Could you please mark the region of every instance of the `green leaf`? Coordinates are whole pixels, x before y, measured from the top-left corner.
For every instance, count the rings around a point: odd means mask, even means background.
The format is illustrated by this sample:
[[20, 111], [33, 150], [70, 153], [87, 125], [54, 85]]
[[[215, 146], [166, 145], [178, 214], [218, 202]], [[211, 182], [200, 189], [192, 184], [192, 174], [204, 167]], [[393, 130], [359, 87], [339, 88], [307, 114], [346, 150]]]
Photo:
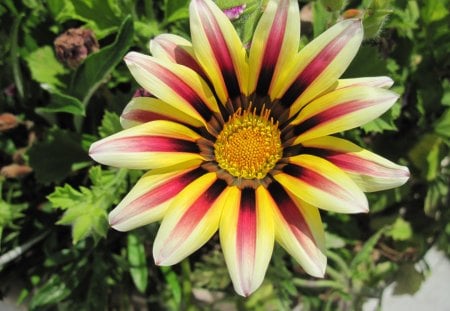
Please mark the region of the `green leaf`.
[[89, 170], [89, 176], [92, 183], [91, 189], [82, 186], [77, 190], [67, 184], [63, 187], [58, 187], [47, 197], [54, 208], [60, 208], [65, 210], [62, 218], [56, 223], [60, 225], [72, 225], [72, 229], [73, 243], [75, 244], [80, 241], [91, 235], [96, 242], [101, 238], [105, 237], [108, 229], [107, 212], [112, 205], [117, 202], [126, 188], [127, 169], [102, 171], [98, 165]]
[[[233, 25], [234, 25], [244, 44], [248, 44], [250, 43], [254, 33], [256, 25], [262, 12], [261, 7], [261, 3], [257, 0], [249, 1], [246, 3], [246, 7], [243, 13], [237, 20], [233, 21]], [[235, 6], [242, 5], [244, 2], [240, 1], [235, 5], [225, 4], [227, 8]]]
[[415, 293], [420, 289], [421, 285], [424, 280], [424, 276], [419, 272], [418, 272], [413, 263], [409, 263], [401, 266], [396, 275], [396, 285], [393, 292], [394, 295], [398, 295], [409, 294], [411, 295]]
[[424, 206], [424, 210], [427, 216], [433, 217], [438, 210], [439, 206], [445, 206], [445, 200], [449, 191], [448, 184], [447, 186], [446, 182], [438, 179], [431, 182], [428, 187], [425, 199]]
[[442, 137], [446, 139], [450, 139], [450, 109], [447, 109], [437, 121], [435, 125], [434, 126], [435, 132]]
[[379, 35], [382, 30], [385, 23], [388, 17], [392, 12], [392, 10], [386, 9], [368, 9], [365, 14], [363, 22], [364, 30], [364, 39], [370, 39], [375, 38]]
[[76, 219], [73, 223], [72, 230], [73, 244], [75, 244], [79, 241], [87, 237], [91, 229], [92, 225], [92, 218], [88, 215], [82, 215], [76, 218]]
[[68, 72], [66, 68], [56, 59], [52, 46], [45, 46], [40, 48], [29, 54], [26, 58], [27, 63], [32, 75], [33, 79], [38, 82], [44, 84], [48, 84], [56, 88], [64, 87], [64, 83], [62, 83], [60, 77], [64, 75]]
[[313, 31], [314, 37], [317, 37], [327, 29], [331, 20], [331, 14], [323, 5], [321, 1], [314, 1], [313, 3], [312, 1], [313, 21]]
[[419, 140], [410, 151], [408, 154], [412, 162], [420, 171], [425, 178], [429, 181], [434, 180], [438, 174], [440, 165], [441, 157], [441, 149], [443, 145], [442, 139], [438, 135], [427, 133], [418, 139]]
[[362, 128], [366, 133], [381, 133], [385, 131], [391, 131], [398, 130], [394, 122], [400, 115], [401, 107], [399, 101], [393, 105], [391, 109], [378, 118], [368, 123], [363, 125]]
[[424, 1], [421, 11], [422, 15], [422, 19], [428, 24], [432, 22], [438, 21], [444, 18], [449, 14], [448, 5], [449, 0], [427, 0], [429, 1]]
[[165, 22], [166, 22], [170, 23], [178, 20], [185, 19], [189, 18], [189, 12], [188, 7], [189, 1], [187, 0], [173, 0], [169, 1], [165, 1], [164, 11], [165, 15]]
[[70, 295], [70, 291], [66, 284], [61, 280], [59, 276], [54, 274], [47, 282], [34, 293], [30, 302], [30, 309], [34, 310], [38, 307], [49, 305], [54, 305], [64, 299]]
[[140, 293], [145, 293], [146, 289], [148, 285], [148, 273], [146, 257], [145, 248], [143, 243], [136, 234], [129, 233], [127, 241], [127, 249], [128, 259], [130, 266], [130, 272], [133, 282]]
[[71, 83], [70, 94], [82, 101], [85, 106], [93, 94], [102, 83], [104, 83], [107, 77], [114, 68], [121, 60], [131, 45], [133, 37], [133, 24], [131, 16], [128, 16], [123, 22], [121, 26], [114, 42], [110, 45], [102, 49], [98, 52], [89, 55], [81, 65], [77, 69], [74, 75]]
[[86, 152], [80, 147], [80, 138], [76, 135], [68, 131], [57, 129], [52, 129], [47, 136], [45, 141], [36, 143], [28, 150], [29, 162], [30, 166], [33, 168], [37, 180], [43, 184], [60, 181], [67, 177], [71, 172], [71, 167], [73, 163], [87, 161], [89, 158]]
[[101, 125], [99, 128], [99, 133], [102, 138], [105, 137], [109, 136], [118, 132], [122, 130], [122, 126], [121, 126], [119, 117], [116, 113], [107, 111], [106, 110], [103, 116], [102, 120]]
[[327, 11], [340, 11], [343, 7], [344, 6], [346, 1], [342, 0], [320, 0], [321, 4], [325, 7]]
[[355, 268], [360, 264], [366, 261], [370, 260], [370, 256], [374, 248], [378, 241], [388, 228], [383, 228], [379, 230], [366, 241], [362, 248], [353, 259], [351, 263], [351, 268]]
[[162, 266], [161, 269], [164, 275], [164, 277], [168, 285], [168, 287], [172, 293], [172, 296], [177, 306], [180, 306], [182, 294], [182, 288], [180, 283], [176, 274], [171, 267], [166, 266]]
[[400, 241], [405, 241], [411, 238], [413, 234], [412, 229], [412, 228], [409, 222], [405, 221], [402, 217], [398, 217], [390, 229], [386, 233], [386, 235], [391, 237], [393, 240]]
[[85, 109], [82, 103], [76, 98], [66, 94], [60, 93], [59, 91], [49, 88], [47, 89], [51, 95], [50, 104], [44, 107], [40, 107], [35, 109], [36, 112], [40, 114], [47, 113], [55, 113], [62, 112], [69, 113], [75, 115], [81, 116], [85, 116]]
[[52, 204], [56, 208], [66, 209], [73, 206], [75, 202], [82, 200], [84, 196], [82, 193], [76, 190], [68, 184], [66, 184], [62, 187], [56, 187], [53, 193], [46, 197]]
[[326, 243], [326, 247], [327, 249], [334, 248], [341, 248], [345, 246], [345, 240], [343, 239], [339, 236], [335, 234], [330, 233], [327, 231], [325, 231], [326, 238], [325, 239]]

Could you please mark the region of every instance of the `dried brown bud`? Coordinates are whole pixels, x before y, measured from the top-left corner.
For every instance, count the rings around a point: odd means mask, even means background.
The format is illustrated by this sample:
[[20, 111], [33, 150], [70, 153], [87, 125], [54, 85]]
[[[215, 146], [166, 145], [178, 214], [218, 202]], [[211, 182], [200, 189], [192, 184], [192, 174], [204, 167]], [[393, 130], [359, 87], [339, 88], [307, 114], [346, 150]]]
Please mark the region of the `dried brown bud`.
[[93, 52], [98, 51], [99, 45], [94, 33], [90, 29], [76, 28], [71, 28], [56, 38], [54, 42], [55, 51], [57, 56], [59, 60], [71, 68], [75, 68], [79, 66], [86, 57]]
[[32, 168], [26, 165], [12, 164], [2, 167], [0, 173], [4, 176], [8, 178], [18, 178], [23, 177], [33, 171]]
[[361, 18], [363, 17], [364, 13], [364, 11], [363, 10], [355, 9], [348, 9], [342, 13], [342, 18], [344, 19]]
[[16, 116], [10, 113], [4, 113], [0, 115], [0, 132], [6, 131], [10, 129], [14, 128], [20, 123]]

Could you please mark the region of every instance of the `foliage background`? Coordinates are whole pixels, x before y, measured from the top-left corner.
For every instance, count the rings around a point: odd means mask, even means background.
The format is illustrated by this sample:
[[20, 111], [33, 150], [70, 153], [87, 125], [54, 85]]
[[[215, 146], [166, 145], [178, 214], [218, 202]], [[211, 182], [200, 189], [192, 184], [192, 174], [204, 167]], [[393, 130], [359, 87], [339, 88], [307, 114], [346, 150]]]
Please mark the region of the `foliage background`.
[[[106, 215], [142, 173], [98, 166], [89, 159], [87, 151], [91, 142], [120, 130], [118, 116], [137, 88], [122, 60], [128, 50], [147, 52], [148, 39], [165, 31], [189, 37], [187, 0], [146, 1], [142, 0], [3, 0], [0, 6], [0, 168], [0, 299], [9, 295], [14, 288], [20, 288], [18, 303], [27, 305], [31, 310], [126, 310], [130, 309], [205, 310], [213, 309], [288, 310], [300, 305], [306, 310], [358, 310], [368, 298], [382, 299], [383, 288], [395, 282], [395, 294], [416, 293], [429, 270], [422, 256], [434, 245], [450, 255], [449, 167], [450, 125], [450, 34], [447, 29], [450, 19], [449, 0], [426, 0], [299, 1], [302, 8], [302, 45], [344, 16], [362, 16], [365, 28], [365, 41], [355, 60], [345, 74], [347, 77], [387, 75], [395, 79], [394, 90], [402, 95], [392, 110], [364, 127], [345, 133], [346, 137], [392, 160], [408, 166], [413, 174], [410, 181], [402, 188], [369, 194], [371, 212], [366, 215], [322, 214], [326, 227], [329, 264], [325, 279], [312, 279], [277, 246], [264, 285], [248, 299], [237, 297], [232, 288], [216, 238], [180, 264], [172, 267], [156, 267], [151, 258], [152, 244], [158, 225], [153, 224], [126, 234], [108, 230]], [[100, 44], [100, 51], [90, 55], [77, 69], [70, 69], [57, 60], [53, 47], [54, 38], [69, 28], [81, 26], [93, 30]], [[244, 41], [248, 42], [261, 11], [262, 0], [247, 1], [245, 13], [234, 22]], [[219, 0], [219, 5], [224, 8], [240, 4], [242, 0]]]

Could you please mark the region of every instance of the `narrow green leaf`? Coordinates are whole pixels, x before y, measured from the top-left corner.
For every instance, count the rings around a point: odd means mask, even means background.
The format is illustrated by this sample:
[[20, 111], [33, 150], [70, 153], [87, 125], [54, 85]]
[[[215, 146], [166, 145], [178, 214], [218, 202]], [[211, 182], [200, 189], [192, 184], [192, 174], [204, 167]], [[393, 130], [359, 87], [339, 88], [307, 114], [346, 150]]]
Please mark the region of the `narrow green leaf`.
[[69, 113], [75, 115], [81, 116], [85, 116], [85, 108], [81, 102], [76, 98], [66, 94], [63, 94], [55, 90], [48, 89], [51, 95], [50, 104], [44, 107], [40, 107], [35, 109], [36, 112], [40, 114], [45, 113], [55, 113], [62, 112]]
[[121, 60], [131, 45], [133, 38], [133, 24], [131, 16], [128, 16], [123, 22], [121, 26], [114, 42], [110, 45], [100, 50], [99, 52], [89, 55], [76, 71], [71, 82], [70, 94], [82, 101], [83, 105], [86, 105], [93, 94], [97, 89], [105, 80], [110, 73]]
[[367, 240], [360, 251], [357, 254], [352, 261], [350, 266], [352, 270], [358, 266], [358, 265], [370, 259], [370, 256], [376, 244], [381, 237], [385, 232], [387, 230], [386, 226], [378, 231]]
[[49, 305], [54, 305], [70, 295], [70, 291], [66, 284], [61, 280], [59, 276], [54, 274], [47, 282], [34, 293], [29, 305], [31, 310], [35, 310], [38, 307]]
[[130, 266], [130, 272], [133, 282], [138, 290], [144, 294], [148, 285], [148, 274], [147, 263], [146, 259], [145, 248], [142, 242], [136, 234], [130, 233], [129, 232], [127, 242], [127, 249], [128, 259]]
[[[23, 13], [16, 17], [12, 27], [11, 44], [11, 55], [10, 53], [13, 74], [14, 78], [14, 82], [18, 92], [19, 98], [24, 98], [24, 90], [22, 73], [20, 68], [19, 57], [18, 39], [19, 27], [24, 16]], [[15, 9], [13, 4], [10, 5]]]
[[171, 267], [162, 266], [161, 269], [164, 275], [165, 280], [168, 284], [169, 289], [171, 290], [173, 299], [177, 306], [180, 306], [181, 302], [182, 294], [182, 287], [175, 272], [173, 271]]

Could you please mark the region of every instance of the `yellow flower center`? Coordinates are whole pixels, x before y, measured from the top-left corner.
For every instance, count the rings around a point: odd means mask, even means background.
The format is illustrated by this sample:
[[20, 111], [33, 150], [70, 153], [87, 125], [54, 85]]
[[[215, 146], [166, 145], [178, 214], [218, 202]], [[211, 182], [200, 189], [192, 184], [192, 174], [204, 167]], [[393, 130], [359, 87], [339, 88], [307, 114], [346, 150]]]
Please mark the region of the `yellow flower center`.
[[263, 109], [260, 115], [250, 109], [244, 111], [238, 110], [224, 126], [222, 130], [218, 136], [214, 146], [215, 157], [219, 166], [233, 176], [247, 179], [264, 178], [269, 171], [274, 168], [277, 162], [282, 156], [282, 149], [278, 124], [273, 122], [273, 119], [269, 118], [269, 110]]

